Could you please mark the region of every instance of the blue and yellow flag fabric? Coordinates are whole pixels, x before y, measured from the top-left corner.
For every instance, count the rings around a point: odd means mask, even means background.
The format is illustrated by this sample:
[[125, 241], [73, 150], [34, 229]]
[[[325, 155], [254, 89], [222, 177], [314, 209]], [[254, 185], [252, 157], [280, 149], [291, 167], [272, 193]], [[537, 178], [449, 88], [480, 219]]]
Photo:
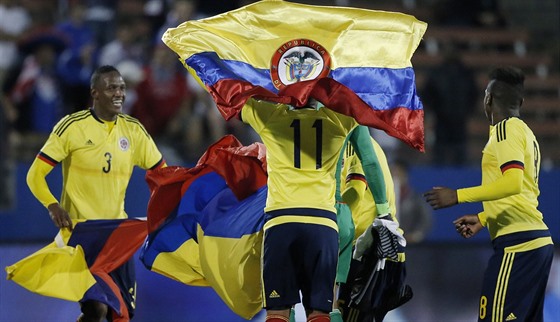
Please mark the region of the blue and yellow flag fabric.
[[147, 221], [140, 219], [119, 219], [115, 220], [99, 220], [73, 221], [74, 227], [71, 232], [67, 229], [62, 229], [51, 244], [10, 266], [6, 267], [7, 279], [12, 280], [32, 292], [47, 296], [78, 302], [93, 300], [104, 303], [112, 310], [112, 317], [114, 322], [124, 322], [130, 320], [128, 310], [118, 286], [109, 274], [130, 259], [141, 246], [147, 236]]
[[140, 255], [141, 260], [148, 269], [188, 285], [212, 287], [226, 304], [239, 316], [250, 319], [262, 309], [260, 274], [260, 260], [266, 196], [266, 167], [264, 146], [260, 142], [244, 147], [234, 136], [228, 135], [212, 145], [193, 168], [171, 166], [149, 172], [146, 176], [151, 192], [148, 208], [149, 235]]
[[317, 6], [274, 0], [265, 0], [215, 16], [204, 19], [185, 22], [175, 28], [167, 29], [162, 38], [163, 42], [177, 54], [187, 69], [212, 96], [223, 116], [228, 119], [237, 114], [249, 98], [253, 98], [288, 104], [298, 107], [304, 106], [309, 97], [313, 97], [335, 111], [352, 116], [361, 124], [381, 129], [419, 150], [424, 151], [423, 107], [416, 91], [415, 74], [410, 60], [428, 26], [412, 16], [400, 13], [341, 7]]

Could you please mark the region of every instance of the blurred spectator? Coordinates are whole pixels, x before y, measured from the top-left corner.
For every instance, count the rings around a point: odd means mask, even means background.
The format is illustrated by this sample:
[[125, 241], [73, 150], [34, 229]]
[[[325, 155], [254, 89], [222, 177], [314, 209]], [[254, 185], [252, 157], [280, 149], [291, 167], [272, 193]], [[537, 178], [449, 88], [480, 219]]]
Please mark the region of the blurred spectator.
[[0, 83], [9, 67], [16, 62], [18, 51], [17, 46], [17, 42], [22, 34], [31, 26], [31, 19], [29, 14], [25, 8], [19, 5], [19, 2], [14, 0], [0, 0]]
[[435, 140], [433, 158], [432, 163], [440, 165], [464, 165], [467, 161], [468, 120], [478, 101], [478, 90], [473, 71], [464, 64], [455, 48], [451, 44], [444, 49], [444, 60], [441, 65], [437, 66], [428, 73], [426, 84], [422, 90], [421, 95], [426, 111], [435, 115]]
[[13, 154], [11, 150], [10, 133], [10, 121], [7, 117], [2, 103], [0, 103], [0, 210], [8, 208], [12, 205], [15, 197], [14, 192], [15, 183], [13, 180], [14, 169], [13, 168]]
[[95, 35], [95, 41], [98, 46], [102, 46], [115, 38], [115, 27], [116, 13], [118, 1], [112, 0], [84, 0], [86, 7], [86, 20]]
[[85, 18], [85, 7], [79, 3], [71, 5], [68, 19], [61, 21], [56, 27], [68, 40], [68, 47], [60, 56], [58, 62], [58, 72], [62, 81], [62, 92], [64, 103], [68, 111], [71, 112], [87, 108], [90, 101], [90, 76], [93, 72], [97, 64], [96, 53], [97, 49], [93, 31], [86, 23]]
[[388, 162], [391, 163], [398, 156], [399, 150], [403, 145], [402, 141], [394, 137], [389, 135], [385, 131], [381, 130], [370, 128], [370, 132], [371, 136], [375, 139], [385, 152]]
[[472, 0], [464, 1], [442, 0], [435, 1], [434, 10], [434, 19], [436, 24], [450, 26], [495, 27], [502, 27], [506, 25], [506, 21], [499, 8], [498, 1], [494, 0]]
[[123, 113], [127, 114], [132, 115], [132, 111], [134, 106], [138, 104], [139, 95], [138, 94], [138, 85], [143, 81], [145, 77], [144, 72], [141, 66], [137, 63], [130, 60], [126, 60], [119, 63], [116, 67], [120, 72], [126, 84], [127, 88], [127, 94], [125, 102], [123, 104]]
[[171, 4], [175, 2], [172, 0], [147, 0], [144, 4], [143, 10], [143, 14], [145, 18], [151, 26], [152, 34], [157, 36], [161, 27], [165, 22], [168, 14], [170, 10]]
[[[12, 0], [0, 0], [0, 88], [3, 88], [6, 75], [12, 66], [17, 62], [18, 56], [18, 52], [17, 43], [20, 38], [31, 25], [31, 18], [29, 12], [18, 1]], [[2, 139], [0, 151], [0, 170], [3, 178], [4, 170], [7, 166], [3, 162], [9, 158], [10, 148], [10, 142], [9, 138], [11, 130], [11, 124], [17, 116], [17, 112], [6, 98], [2, 90], [0, 93], [0, 132]]]
[[426, 204], [422, 198], [409, 183], [409, 164], [402, 159], [398, 159], [391, 163], [391, 173], [393, 177], [395, 192], [397, 211], [396, 215], [401, 228], [405, 231], [405, 238], [409, 244], [415, 244], [423, 241], [426, 236], [430, 232], [432, 225], [432, 211]]
[[155, 40], [156, 44], [161, 43], [161, 39], [163, 35], [168, 28], [174, 28], [182, 23], [192, 19], [200, 18], [200, 16], [196, 14], [197, 10], [197, 2], [194, 0], [173, 0], [171, 5], [171, 9], [167, 13], [165, 21], [158, 31]]
[[[3, 88], [6, 75], [12, 65], [16, 63], [18, 52], [17, 43], [20, 38], [31, 25], [31, 19], [29, 13], [18, 1], [12, 0], [0, 0], [0, 88]], [[3, 91], [0, 91], [0, 209], [6, 209], [12, 205], [15, 197], [14, 192], [15, 183], [13, 181], [13, 168], [14, 158], [12, 140], [12, 124], [15, 120], [17, 116], [17, 112], [11, 103], [6, 98]]]
[[3, 92], [6, 98], [5, 103], [13, 106], [16, 112], [15, 127], [17, 133], [24, 136], [21, 141], [23, 148], [28, 148], [21, 152], [30, 151], [31, 155], [24, 154], [23, 158], [33, 157], [38, 147], [33, 144], [42, 144], [55, 124], [66, 111], [62, 102], [60, 86], [61, 82], [56, 72], [57, 55], [66, 47], [65, 39], [59, 34], [53, 30], [43, 30], [31, 34], [21, 41], [20, 48], [22, 59], [7, 75], [3, 88]]
[[[138, 118], [152, 136], [161, 150], [166, 147], [179, 148], [176, 142], [181, 142], [187, 130], [187, 120], [191, 115], [192, 95], [187, 84], [186, 71], [181, 65], [175, 53], [162, 44], [154, 48], [153, 56], [149, 64], [143, 70], [144, 79], [137, 85], [137, 99], [132, 108], [132, 116]], [[166, 153], [167, 162], [172, 163]]]
[[116, 32], [116, 38], [101, 47], [98, 65], [110, 65], [115, 66], [119, 63], [126, 60], [132, 60], [142, 65], [144, 54], [143, 49], [136, 41], [136, 36], [134, 32], [134, 21], [130, 19], [122, 19], [117, 23]]
[[85, 46], [96, 45], [95, 40], [94, 32], [87, 24], [85, 20], [85, 15], [86, 9], [80, 2], [70, 6], [68, 17], [64, 19], [55, 26], [61, 33], [65, 35], [68, 40], [68, 50], [71, 50], [75, 54], [79, 54], [80, 52]]
[[231, 0], [227, 1], [217, 0], [202, 0], [198, 2], [198, 8], [199, 12], [205, 16], [211, 16], [223, 13], [227, 11], [233, 10], [239, 8], [243, 2], [247, 2], [248, 1]]
[[[227, 127], [226, 122], [219, 112], [211, 96], [204, 88], [200, 86], [194, 78], [189, 73], [188, 78], [188, 85], [195, 98], [191, 113], [184, 119], [187, 129], [186, 135], [182, 141], [184, 145], [184, 149], [186, 153], [185, 157], [188, 162], [195, 162], [198, 158], [205, 150], [208, 145], [216, 141], [227, 133]], [[246, 125], [236, 120], [242, 126]]]

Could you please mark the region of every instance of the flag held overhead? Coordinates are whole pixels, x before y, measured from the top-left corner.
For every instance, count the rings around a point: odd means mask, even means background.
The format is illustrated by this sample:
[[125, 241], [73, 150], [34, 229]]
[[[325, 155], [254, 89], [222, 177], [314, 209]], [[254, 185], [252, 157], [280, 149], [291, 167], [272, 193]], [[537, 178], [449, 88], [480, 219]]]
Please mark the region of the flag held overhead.
[[248, 99], [253, 98], [299, 106], [303, 106], [311, 96], [319, 100], [329, 108], [353, 116], [361, 124], [381, 129], [423, 152], [424, 146], [423, 106], [416, 92], [415, 76], [410, 60], [428, 26], [412, 16], [400, 13], [352, 8], [305, 5], [281, 1], [261, 1], [211, 18], [185, 22], [176, 28], [169, 28], [162, 39], [179, 57], [191, 74], [209, 91], [223, 116], [228, 119], [237, 114]]

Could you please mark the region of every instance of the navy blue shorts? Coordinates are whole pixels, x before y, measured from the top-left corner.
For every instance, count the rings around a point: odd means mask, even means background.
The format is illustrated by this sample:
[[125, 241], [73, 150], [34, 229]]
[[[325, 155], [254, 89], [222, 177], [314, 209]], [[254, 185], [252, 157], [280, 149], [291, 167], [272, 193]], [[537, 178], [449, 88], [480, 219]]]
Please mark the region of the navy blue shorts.
[[489, 261], [484, 277], [482, 291], [479, 306], [479, 321], [531, 321], [536, 322], [543, 321], [543, 310], [546, 287], [553, 259], [554, 247], [551, 243], [549, 231], [531, 231], [510, 234], [496, 238], [493, 242], [494, 252]]
[[334, 295], [333, 291], [336, 273], [338, 256], [338, 234], [336, 230], [329, 226], [318, 224], [286, 222], [266, 229], [264, 235], [263, 262], [263, 292], [264, 308], [269, 309], [287, 309], [300, 302], [300, 291], [301, 291], [303, 306], [308, 310], [316, 310], [329, 313], [332, 309]]
[[136, 304], [136, 282], [135, 267], [134, 258], [131, 259], [113, 271], [109, 274], [119, 288], [120, 292], [127, 307], [129, 313], [129, 317], [133, 318]]

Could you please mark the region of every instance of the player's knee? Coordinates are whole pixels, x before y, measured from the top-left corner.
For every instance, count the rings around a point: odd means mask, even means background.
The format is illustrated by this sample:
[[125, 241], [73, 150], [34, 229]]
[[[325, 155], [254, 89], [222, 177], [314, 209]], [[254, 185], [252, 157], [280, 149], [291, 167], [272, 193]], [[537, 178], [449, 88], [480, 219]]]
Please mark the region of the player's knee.
[[81, 312], [84, 314], [81, 321], [84, 322], [102, 322], [106, 318], [108, 311], [108, 307], [104, 304], [99, 302], [93, 301], [87, 301], [82, 304]]

